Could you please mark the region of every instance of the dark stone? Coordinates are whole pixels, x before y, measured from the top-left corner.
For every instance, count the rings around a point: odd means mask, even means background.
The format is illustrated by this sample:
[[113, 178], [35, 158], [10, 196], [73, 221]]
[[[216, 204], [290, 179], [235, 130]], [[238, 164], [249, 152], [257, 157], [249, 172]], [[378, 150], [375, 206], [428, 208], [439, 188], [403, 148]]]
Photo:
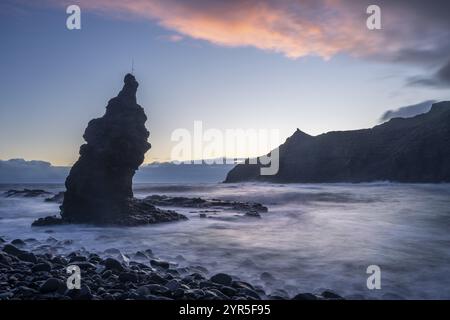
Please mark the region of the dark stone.
[[131, 282], [135, 283], [138, 282], [138, 277], [135, 273], [129, 272], [123, 272], [119, 274], [119, 281], [124, 282]]
[[13, 190], [9, 190], [4, 193], [6, 197], [13, 197], [17, 196], [26, 197], [36, 197], [46, 195], [52, 194], [51, 193], [44, 190], [38, 189], [29, 189], [17, 190], [11, 189]]
[[429, 183], [450, 182], [450, 100], [433, 104], [430, 112], [410, 118], [394, 118], [373, 128], [349, 131], [330, 132], [316, 136], [311, 136], [298, 130], [279, 147], [279, 171], [274, 175], [261, 175], [260, 169], [263, 165], [246, 160], [244, 164], [237, 165], [228, 173], [225, 182], [261, 181], [280, 183], [312, 183], [389, 181], [413, 183]]
[[61, 207], [61, 220], [51, 218], [37, 220], [33, 225], [37, 226], [49, 224], [74, 223], [83, 223], [107, 225], [120, 225], [131, 226], [188, 219], [186, 217], [173, 211], [167, 211], [159, 209], [149, 203], [133, 198], [132, 181], [135, 172], [144, 160], [144, 155], [151, 147], [147, 140], [150, 135], [145, 126], [147, 118], [143, 109], [136, 101], [136, 94], [138, 83], [133, 75], [127, 74], [124, 79], [124, 85], [118, 96], [109, 101], [103, 117], [91, 120], [88, 125], [83, 136], [86, 142], [80, 147], [78, 160], [71, 169], [65, 183], [66, 189]]
[[42, 285], [39, 290], [42, 293], [49, 293], [54, 292], [66, 287], [65, 283], [61, 280], [56, 278], [49, 278], [49, 279], [45, 281]]
[[36, 219], [32, 224], [32, 226], [40, 226], [59, 225], [65, 224], [68, 223], [61, 218], [56, 216], [47, 216], [47, 217]]
[[30, 262], [35, 264], [37, 263], [37, 259], [35, 255], [32, 253], [28, 252], [24, 252], [24, 253], [18, 255], [17, 257], [21, 260], [26, 262]]
[[67, 265], [68, 263], [67, 259], [63, 257], [59, 256], [54, 257], [51, 261], [53, 262], [51, 263], [62, 265]]
[[85, 261], [75, 261], [68, 264], [73, 265], [74, 265], [78, 266], [81, 270], [85, 270], [96, 269], [96, 266], [92, 263]]
[[0, 251], [0, 264], [2, 264], [8, 266], [11, 264], [12, 260], [10, 256], [2, 253]]
[[84, 256], [74, 256], [70, 258], [69, 262], [86, 262], [87, 260], [88, 259]]
[[67, 290], [67, 294], [72, 300], [91, 300], [93, 299], [93, 295], [89, 286], [85, 285], [81, 285], [81, 287], [78, 291], [78, 289]]
[[3, 251], [9, 254], [14, 256], [18, 256], [22, 254], [26, 253], [26, 251], [22, 250], [11, 244], [7, 244], [3, 247]]
[[26, 243], [23, 240], [19, 239], [13, 239], [15, 240], [11, 241], [11, 245], [12, 244], [16, 246], [25, 246]]
[[249, 210], [251, 211], [247, 211], [245, 214], [245, 216], [250, 217], [257, 218], [261, 218], [261, 215], [255, 210]]
[[[268, 208], [258, 203], [246, 202], [230, 201], [226, 200], [194, 198], [180, 197], [172, 197], [164, 195], [152, 195], [144, 199], [145, 202], [156, 206], [184, 207], [190, 208], [213, 209], [226, 209], [247, 212], [267, 212]], [[206, 214], [202, 213], [201, 212], [200, 217], [206, 217]]]
[[325, 290], [327, 291], [322, 292], [321, 296], [327, 299], [343, 299], [342, 297], [335, 293], [329, 290]]
[[179, 282], [177, 280], [173, 279], [174, 280], [171, 280], [165, 284], [165, 288], [166, 286], [170, 291], [174, 291], [180, 288], [181, 286]]
[[240, 288], [238, 292], [239, 294], [244, 295], [247, 297], [252, 297], [250, 298], [258, 299], [259, 301], [260, 297], [259, 294], [255, 291], [251, 289], [245, 288]]
[[168, 269], [170, 266], [170, 264], [169, 263], [165, 261], [152, 259], [151, 261], [150, 259], [150, 264], [155, 267], [159, 267], [164, 269]]
[[318, 298], [314, 295], [310, 293], [300, 293], [298, 294], [291, 299], [293, 300], [318, 300]]
[[215, 283], [221, 284], [222, 285], [227, 286], [231, 285], [232, 281], [231, 275], [230, 277], [229, 275], [223, 273], [219, 273], [213, 276], [212, 276], [210, 280]]
[[124, 268], [121, 263], [117, 260], [112, 258], [106, 258], [103, 263], [107, 269], [118, 271], [123, 271], [124, 269]]
[[233, 281], [232, 283], [232, 287], [235, 288], [239, 289], [244, 288], [254, 290], [255, 288], [250, 284], [246, 282], [242, 281]]
[[0, 243], [5, 243], [6, 242], [1, 236], [0, 239]]
[[156, 284], [150, 284], [145, 286], [149, 291], [152, 294], [165, 295], [170, 293], [170, 290], [166, 287], [162, 285]]
[[223, 286], [218, 289], [226, 295], [230, 297], [233, 297], [235, 294], [236, 296], [237, 290], [231, 287], [227, 286]]
[[149, 282], [151, 283], [160, 284], [164, 285], [165, 284], [169, 281], [163, 278], [159, 275], [156, 273], [152, 273], [148, 278]]
[[43, 263], [39, 263], [33, 266], [32, 269], [33, 272], [50, 272], [52, 268], [52, 265], [48, 263], [42, 262]]

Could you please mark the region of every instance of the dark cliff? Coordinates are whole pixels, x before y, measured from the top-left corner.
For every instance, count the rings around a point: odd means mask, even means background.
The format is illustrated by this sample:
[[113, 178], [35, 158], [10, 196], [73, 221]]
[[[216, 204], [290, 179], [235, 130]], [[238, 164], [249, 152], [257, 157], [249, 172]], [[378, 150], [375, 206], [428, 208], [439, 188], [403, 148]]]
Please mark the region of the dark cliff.
[[240, 164], [233, 168], [228, 174], [225, 182], [259, 181], [291, 183], [352, 182], [386, 181], [407, 182], [450, 182], [450, 102], [441, 102], [433, 105], [431, 110], [427, 113], [410, 118], [395, 118], [387, 122], [369, 129], [335, 132], [331, 132], [316, 136], [310, 136], [298, 130], [279, 147], [279, 170], [277, 174], [270, 176], [260, 175], [260, 164]]

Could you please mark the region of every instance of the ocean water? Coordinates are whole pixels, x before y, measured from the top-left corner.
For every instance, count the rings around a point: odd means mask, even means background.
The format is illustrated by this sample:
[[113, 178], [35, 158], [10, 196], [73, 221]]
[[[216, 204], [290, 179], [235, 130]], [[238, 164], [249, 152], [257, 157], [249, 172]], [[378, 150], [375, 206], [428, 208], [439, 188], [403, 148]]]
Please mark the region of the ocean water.
[[[199, 265], [207, 268], [211, 273], [225, 272], [263, 287], [268, 294], [282, 288], [291, 295], [301, 292], [319, 292], [330, 289], [347, 298], [360, 299], [450, 299], [450, 184], [402, 184], [382, 183], [360, 184], [246, 184], [136, 184], [134, 188], [136, 197], [159, 194], [260, 202], [269, 208], [269, 213], [263, 213], [261, 219], [238, 216], [232, 212], [217, 215], [211, 214], [212, 218], [200, 218], [198, 211], [187, 208], [175, 210], [189, 217], [188, 221], [128, 228], [77, 225], [31, 228], [31, 222], [36, 218], [58, 213], [58, 204], [44, 202], [44, 198], [6, 198], [0, 194], [0, 237], [45, 240], [50, 236], [60, 240], [73, 239], [73, 245], [60, 249], [70, 251], [79, 248], [100, 252], [108, 248], [116, 248], [127, 254], [149, 248], [158, 256], [182, 265]], [[366, 285], [368, 265], [378, 265], [381, 269], [381, 290], [369, 290]], [[0, 185], [0, 193], [12, 188], [19, 189], [26, 187], [40, 188], [53, 192], [64, 190], [62, 185]], [[265, 272], [271, 273], [272, 279], [260, 276]]]

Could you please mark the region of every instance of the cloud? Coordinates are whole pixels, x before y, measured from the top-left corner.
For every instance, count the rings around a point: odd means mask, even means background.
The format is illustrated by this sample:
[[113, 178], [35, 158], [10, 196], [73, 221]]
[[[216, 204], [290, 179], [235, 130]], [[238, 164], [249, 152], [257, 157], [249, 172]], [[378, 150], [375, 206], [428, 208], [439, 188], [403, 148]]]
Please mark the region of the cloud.
[[[430, 2], [416, 0], [376, 1], [382, 11], [382, 30], [371, 31], [366, 28], [366, 9], [373, 2], [368, 0], [242, 0], [238, 1], [220, 0], [77, 0], [83, 11], [84, 9], [115, 17], [139, 17], [155, 21], [163, 27], [183, 36], [206, 41], [217, 45], [231, 47], [252, 47], [281, 54], [293, 59], [311, 55], [329, 58], [341, 52], [355, 56], [400, 62], [428, 63], [443, 59], [450, 49], [450, 24], [447, 13], [450, 12], [450, 1], [438, 0]], [[46, 0], [61, 6], [66, 1]]]
[[59, 167], [53, 166], [48, 162], [34, 160], [30, 161], [27, 161], [23, 159], [12, 159], [8, 160], [0, 160], [0, 183], [17, 183], [52, 182], [63, 182], [68, 173], [69, 168], [65, 167]]
[[450, 61], [445, 64], [432, 75], [428, 77], [417, 76], [415, 77], [411, 77], [408, 82], [409, 85], [418, 86], [416, 85], [422, 86], [426, 86], [440, 88], [446, 88], [450, 87]]
[[390, 119], [399, 117], [402, 118], [407, 118], [412, 117], [416, 115], [428, 112], [431, 108], [432, 104], [436, 102], [437, 101], [432, 100], [428, 100], [417, 104], [405, 106], [394, 110], [390, 110], [384, 113], [380, 119], [380, 122], [384, 122], [390, 120]]
[[179, 42], [183, 40], [184, 38], [183, 36], [176, 34], [171, 34], [167, 35], [163, 35], [159, 37], [159, 39], [170, 42]]

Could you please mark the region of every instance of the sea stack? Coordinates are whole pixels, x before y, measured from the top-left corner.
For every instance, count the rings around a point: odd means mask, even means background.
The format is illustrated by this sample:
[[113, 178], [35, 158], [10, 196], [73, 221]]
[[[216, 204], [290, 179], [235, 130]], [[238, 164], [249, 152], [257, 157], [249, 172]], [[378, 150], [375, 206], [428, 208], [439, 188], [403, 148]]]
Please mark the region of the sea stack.
[[133, 197], [132, 180], [135, 172], [144, 161], [144, 156], [151, 146], [148, 142], [149, 133], [145, 126], [147, 118], [143, 108], [136, 101], [136, 94], [138, 83], [133, 75], [127, 74], [124, 79], [124, 85], [118, 96], [110, 100], [106, 108], [106, 112], [103, 117], [91, 120], [88, 125], [83, 136], [86, 143], [81, 146], [79, 152], [79, 158], [72, 168], [65, 182], [66, 190], [61, 208], [61, 218], [55, 218], [49, 217], [37, 220], [33, 225], [40, 225], [64, 223], [83, 223], [132, 225], [185, 219], [185, 217], [172, 211], [160, 210], [151, 205]]

